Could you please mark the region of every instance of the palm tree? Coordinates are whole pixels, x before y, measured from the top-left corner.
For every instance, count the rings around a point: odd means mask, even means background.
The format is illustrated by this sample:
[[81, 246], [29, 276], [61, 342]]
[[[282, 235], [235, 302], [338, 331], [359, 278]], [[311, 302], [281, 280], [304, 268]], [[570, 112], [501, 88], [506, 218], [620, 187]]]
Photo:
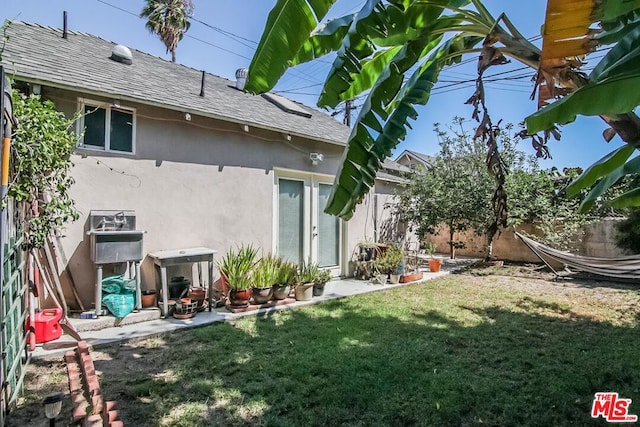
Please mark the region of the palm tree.
[[[383, 161], [405, 136], [412, 120], [418, 117], [415, 106], [426, 104], [442, 69], [460, 61], [466, 53], [479, 53], [477, 90], [468, 102], [475, 105], [474, 117], [480, 124], [477, 133], [488, 145], [488, 165], [495, 174], [497, 186], [494, 208], [497, 220], [493, 227], [506, 222], [506, 194], [501, 189], [504, 179], [504, 172], [494, 139], [495, 129], [485, 108], [482, 75], [489, 67], [505, 63], [508, 56], [537, 71], [540, 110], [526, 119], [527, 129], [541, 155], [547, 154], [546, 137], [557, 134], [553, 125], [573, 122], [578, 114], [601, 116], [611, 127], [608, 138], [618, 135], [628, 144], [597, 162], [578, 179], [572, 189], [575, 194], [599, 181], [589, 194], [592, 199], [610, 187], [619, 177], [632, 173], [640, 173], [640, 160], [627, 160], [640, 145], [640, 119], [632, 112], [640, 103], [640, 69], [637, 65], [640, 57], [640, 0], [582, 0], [570, 2], [563, 0], [548, 0], [542, 49], [533, 44], [522, 35], [504, 14], [494, 18], [479, 0], [368, 0], [357, 13], [347, 15], [318, 26], [336, 0], [319, 0], [305, 3], [278, 0], [269, 16], [264, 33], [251, 63], [245, 88], [248, 92], [260, 93], [270, 90], [289, 67], [318, 58], [332, 52], [337, 54], [318, 101], [318, 106], [334, 108], [339, 103], [364, 93], [367, 97], [350, 136], [326, 211], [346, 219], [351, 217], [356, 206], [368, 192]], [[581, 71], [579, 57], [606, 45], [613, 46], [589, 75]], [[617, 198], [618, 206], [640, 205], [640, 187]], [[602, 31], [592, 31], [593, 25], [598, 25]]]
[[166, 46], [167, 52], [171, 52], [172, 62], [176, 62], [176, 51], [178, 43], [182, 40], [184, 34], [190, 27], [189, 18], [193, 17], [194, 6], [191, 0], [146, 0], [146, 4], [141, 12], [140, 16], [147, 19], [146, 27], [150, 32], [158, 35], [158, 36]]

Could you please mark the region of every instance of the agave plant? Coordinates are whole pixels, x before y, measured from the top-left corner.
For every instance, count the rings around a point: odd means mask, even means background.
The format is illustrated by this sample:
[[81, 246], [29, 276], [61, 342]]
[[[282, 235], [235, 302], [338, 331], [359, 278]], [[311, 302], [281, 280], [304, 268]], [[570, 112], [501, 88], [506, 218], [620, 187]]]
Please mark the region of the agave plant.
[[304, 262], [299, 266], [298, 276], [298, 280], [300, 284], [313, 283], [318, 274], [320, 270], [318, 264], [311, 262]]
[[277, 284], [288, 285], [292, 285], [295, 281], [298, 273], [296, 264], [291, 262], [285, 261], [280, 258], [280, 263], [279, 267], [278, 276], [276, 282]]
[[261, 258], [259, 262], [257, 263], [252, 275], [253, 285], [256, 288], [267, 288], [272, 286], [278, 282], [281, 260], [269, 253]]
[[258, 251], [251, 245], [240, 245], [234, 250], [231, 248], [217, 264], [219, 270], [226, 278], [230, 289], [237, 290], [251, 289], [252, 285], [252, 275], [256, 262]]

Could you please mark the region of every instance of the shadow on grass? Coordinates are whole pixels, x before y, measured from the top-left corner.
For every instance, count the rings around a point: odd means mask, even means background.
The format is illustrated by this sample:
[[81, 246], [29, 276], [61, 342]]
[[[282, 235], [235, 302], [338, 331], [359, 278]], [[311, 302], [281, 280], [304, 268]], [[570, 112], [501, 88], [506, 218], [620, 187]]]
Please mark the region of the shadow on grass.
[[126, 425], [172, 425], [195, 426], [226, 425], [270, 425], [279, 426], [340, 425], [423, 426], [444, 425], [605, 425], [605, 421], [590, 419], [590, 408], [595, 391], [617, 391], [623, 397], [633, 399], [631, 413], [640, 414], [640, 356], [640, 334], [637, 328], [615, 326], [576, 315], [559, 312], [557, 317], [536, 314], [525, 310], [557, 310], [553, 304], [529, 298], [517, 313], [498, 307], [459, 306], [455, 317], [444, 311], [424, 308], [426, 304], [393, 301], [400, 293], [369, 295], [366, 304], [362, 298], [329, 302], [312, 308], [287, 311], [160, 337], [141, 347], [124, 345], [107, 351], [113, 360], [96, 361], [96, 368], [103, 372], [102, 388], [105, 395], [118, 401]]

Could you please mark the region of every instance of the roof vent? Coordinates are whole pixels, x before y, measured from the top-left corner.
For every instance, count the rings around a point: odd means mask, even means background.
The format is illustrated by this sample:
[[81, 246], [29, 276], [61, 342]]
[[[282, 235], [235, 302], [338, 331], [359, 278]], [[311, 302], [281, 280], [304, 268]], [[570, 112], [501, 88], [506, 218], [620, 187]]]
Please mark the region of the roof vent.
[[245, 85], [248, 74], [248, 69], [246, 68], [239, 68], [241, 69], [237, 69], [235, 74], [236, 78], [236, 88], [240, 90], [244, 90]]
[[131, 50], [127, 47], [123, 45], [116, 45], [112, 50], [112, 54], [109, 58], [117, 62], [123, 63], [128, 65], [132, 64], [132, 55]]

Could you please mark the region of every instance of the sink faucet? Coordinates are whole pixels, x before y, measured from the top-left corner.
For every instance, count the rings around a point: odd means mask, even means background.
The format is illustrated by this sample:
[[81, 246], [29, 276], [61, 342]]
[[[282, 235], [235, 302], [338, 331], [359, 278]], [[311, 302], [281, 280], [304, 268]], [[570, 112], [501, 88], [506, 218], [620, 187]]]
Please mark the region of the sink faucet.
[[127, 223], [127, 219], [123, 210], [111, 216], [110, 220], [103, 216], [96, 228], [103, 231], [109, 226], [115, 228], [117, 226], [120, 228], [124, 227]]

